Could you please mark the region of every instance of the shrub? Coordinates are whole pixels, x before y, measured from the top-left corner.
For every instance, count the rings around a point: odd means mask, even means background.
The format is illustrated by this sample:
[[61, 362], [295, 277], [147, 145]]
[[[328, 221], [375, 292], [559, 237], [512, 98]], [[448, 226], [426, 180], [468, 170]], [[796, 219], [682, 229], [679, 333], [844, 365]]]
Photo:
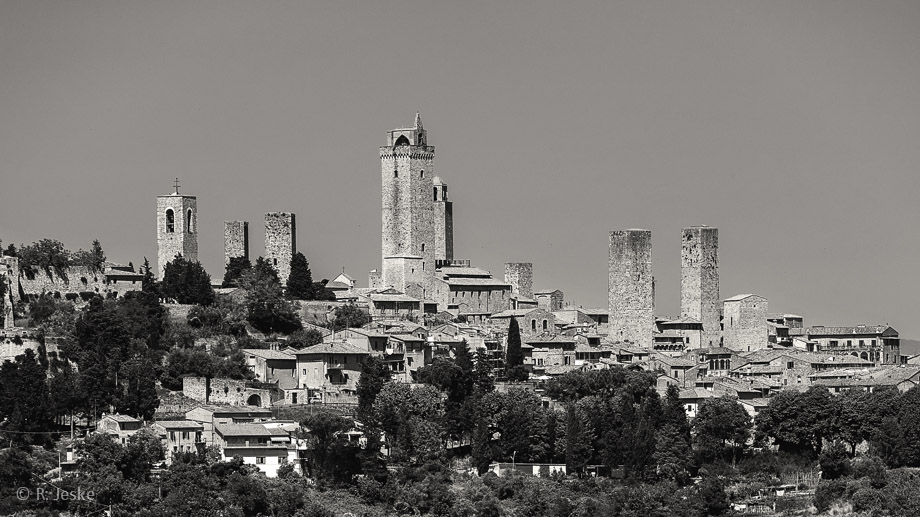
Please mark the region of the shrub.
[[819, 514], [827, 511], [835, 501], [840, 500], [844, 495], [848, 484], [842, 480], [822, 480], [815, 491], [814, 504]]

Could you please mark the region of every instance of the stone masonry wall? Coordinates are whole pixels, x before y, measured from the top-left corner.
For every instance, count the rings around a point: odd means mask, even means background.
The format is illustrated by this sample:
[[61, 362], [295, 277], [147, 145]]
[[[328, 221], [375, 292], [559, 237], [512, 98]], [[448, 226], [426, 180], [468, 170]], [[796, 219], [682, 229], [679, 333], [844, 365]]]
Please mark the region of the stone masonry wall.
[[529, 298], [533, 298], [533, 274], [532, 263], [528, 262], [510, 262], [504, 264], [504, 281], [512, 285], [512, 293], [518, 295]]
[[265, 258], [277, 271], [282, 285], [285, 285], [290, 274], [290, 264], [294, 254], [297, 250], [296, 245], [296, 219], [294, 213], [276, 212], [265, 214]]
[[224, 226], [225, 258], [225, 265], [228, 264], [231, 258], [242, 257], [249, 258], [249, 242], [248, 221], [225, 221]]
[[222, 404], [240, 406], [249, 405], [250, 401], [259, 403], [251, 405], [262, 407], [270, 407], [271, 401], [271, 390], [246, 387], [246, 381], [224, 378], [183, 377], [183, 395], [196, 401], [212, 404]]
[[719, 289], [718, 238], [718, 229], [706, 227], [691, 227], [682, 229], [681, 252], [681, 317], [690, 318], [702, 322], [703, 330], [700, 338], [703, 346], [718, 346], [721, 338], [720, 324], [721, 302]]
[[649, 349], [652, 345], [652, 335], [655, 327], [653, 278], [652, 273], [652, 253], [651, 230], [621, 230], [609, 232], [608, 303], [611, 338], [620, 341], [628, 341]]

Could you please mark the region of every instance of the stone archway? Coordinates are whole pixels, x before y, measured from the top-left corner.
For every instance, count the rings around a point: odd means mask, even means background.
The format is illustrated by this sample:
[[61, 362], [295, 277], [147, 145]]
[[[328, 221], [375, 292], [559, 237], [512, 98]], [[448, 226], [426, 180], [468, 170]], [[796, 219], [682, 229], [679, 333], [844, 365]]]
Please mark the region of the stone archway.
[[262, 401], [260, 395], [256, 394], [253, 394], [248, 397], [247, 401], [247, 405], [259, 407], [263, 406], [262, 405]]

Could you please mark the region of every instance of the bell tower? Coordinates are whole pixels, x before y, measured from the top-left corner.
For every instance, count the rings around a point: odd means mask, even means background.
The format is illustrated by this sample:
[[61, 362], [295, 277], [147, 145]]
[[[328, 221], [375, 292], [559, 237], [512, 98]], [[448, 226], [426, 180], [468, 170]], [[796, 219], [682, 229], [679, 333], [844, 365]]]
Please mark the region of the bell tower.
[[198, 228], [197, 213], [197, 200], [195, 196], [183, 195], [179, 193], [179, 182], [177, 177], [174, 186], [174, 193], [167, 195], [157, 196], [157, 240], [158, 244], [157, 267], [157, 278], [162, 279], [166, 264], [174, 259], [177, 254], [181, 254], [185, 259], [194, 262], [198, 262], [198, 253], [197, 232]]

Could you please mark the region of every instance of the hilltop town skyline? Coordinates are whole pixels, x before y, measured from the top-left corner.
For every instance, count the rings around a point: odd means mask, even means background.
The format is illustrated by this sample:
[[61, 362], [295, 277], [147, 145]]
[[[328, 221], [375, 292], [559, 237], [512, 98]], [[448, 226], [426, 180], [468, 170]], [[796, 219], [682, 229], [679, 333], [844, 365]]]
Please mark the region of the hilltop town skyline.
[[[592, 23], [591, 11], [564, 14], [549, 4], [523, 13], [497, 6], [488, 21], [469, 20], [473, 34], [453, 29], [444, 19], [465, 20], [416, 9], [410, 17], [317, 5], [327, 26], [314, 25], [308, 12], [287, 5], [257, 12], [243, 3], [213, 19], [206, 8], [189, 6], [147, 12], [143, 6], [107, 6], [99, 17], [84, 12], [48, 19], [49, 3], [0, 6], [4, 44], [0, 62], [12, 77], [1, 98], [0, 151], [4, 164], [0, 235], [8, 245], [55, 237], [76, 250], [99, 238], [112, 261], [155, 261], [154, 197], [169, 193], [175, 176], [200, 203], [200, 260], [216, 282], [223, 274], [223, 221], [249, 220], [252, 256], [262, 255], [262, 218], [266, 212], [287, 211], [298, 215], [298, 249], [306, 255], [317, 279], [334, 277], [342, 269], [367, 286], [367, 271], [380, 265], [379, 147], [389, 129], [408, 125], [414, 112], [421, 112], [438, 153], [437, 172], [448, 179], [456, 209], [455, 242], [462, 256], [500, 276], [505, 261], [533, 261], [535, 288], [558, 288], [576, 305], [606, 306], [607, 231], [638, 227], [652, 230], [657, 313], [676, 317], [680, 304], [680, 230], [701, 223], [721, 229], [721, 298], [751, 292], [769, 298], [771, 311], [803, 314], [807, 324], [892, 324], [908, 339], [920, 335], [914, 303], [920, 284], [912, 263], [920, 251], [916, 203], [920, 108], [913, 93], [920, 80], [916, 67], [906, 66], [920, 47], [911, 28], [917, 8], [892, 4], [876, 10], [853, 3], [839, 19], [849, 39], [834, 43], [839, 26], [822, 26], [822, 3], [804, 7], [712, 4], [691, 13], [678, 5], [597, 7], [617, 21], [613, 29]], [[410, 47], [423, 54], [429, 72], [401, 80], [385, 63]], [[857, 29], [884, 24], [886, 39], [873, 39]], [[771, 23], [786, 27], [782, 41], [772, 38]], [[551, 19], [569, 39], [545, 33]]]

